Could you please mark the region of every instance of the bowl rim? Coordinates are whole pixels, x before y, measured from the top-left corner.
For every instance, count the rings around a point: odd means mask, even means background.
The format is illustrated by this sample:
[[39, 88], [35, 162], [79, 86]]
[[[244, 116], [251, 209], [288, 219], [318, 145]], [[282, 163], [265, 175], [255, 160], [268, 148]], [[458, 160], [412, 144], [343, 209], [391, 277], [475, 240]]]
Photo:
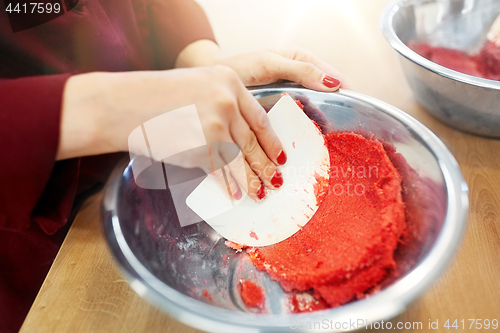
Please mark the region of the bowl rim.
[[394, 0], [385, 7], [382, 12], [380, 18], [380, 27], [385, 38], [394, 49], [404, 57], [416, 64], [429, 70], [434, 73], [449, 79], [487, 89], [500, 90], [500, 81], [492, 80], [478, 77], [466, 74], [444, 67], [433, 62], [420, 55], [408, 47], [396, 34], [392, 24], [394, 17], [401, 8], [405, 6], [427, 3], [432, 3], [443, 2], [439, 0]]
[[[366, 103], [375, 109], [393, 117], [404, 125], [408, 126], [419, 136], [436, 159], [443, 174], [448, 195], [445, 221], [433, 245], [416, 266], [400, 279], [372, 296], [335, 308], [308, 313], [269, 315], [234, 311], [207, 304], [183, 294], [163, 283], [144, 267], [135, 256], [125, 240], [121, 230], [117, 212], [117, 195], [122, 174], [129, 164], [126, 158], [115, 167], [106, 185], [101, 208], [104, 233], [112, 254], [124, 274], [128, 279], [131, 287], [141, 296], [184, 324], [203, 330], [221, 332], [272, 332], [297, 331], [290, 327], [291, 323], [308, 322], [321, 322], [325, 320], [348, 322], [362, 319], [372, 323], [392, 318], [399, 314], [438, 278], [453, 258], [461, 241], [468, 214], [468, 189], [457, 162], [443, 143], [427, 128], [408, 114], [388, 104], [371, 97], [355, 92], [343, 90], [332, 93], [318, 92], [284, 84], [257, 88], [251, 92], [255, 95], [275, 90], [278, 94], [284, 92], [297, 93], [306, 90], [310, 93], [324, 95], [337, 94]], [[342, 331], [358, 330], [349, 328]]]

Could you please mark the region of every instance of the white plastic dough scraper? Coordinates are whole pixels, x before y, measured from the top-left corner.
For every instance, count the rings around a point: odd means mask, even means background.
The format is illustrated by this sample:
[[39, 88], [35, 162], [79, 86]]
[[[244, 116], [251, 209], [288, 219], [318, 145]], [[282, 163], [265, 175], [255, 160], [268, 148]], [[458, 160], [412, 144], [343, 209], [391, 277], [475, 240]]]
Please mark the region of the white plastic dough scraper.
[[317, 184], [318, 180], [328, 181], [330, 164], [328, 151], [324, 143], [324, 139], [321, 133], [314, 123], [308, 118], [289, 95], [284, 95], [267, 114], [269, 118], [273, 128], [282, 143], [287, 156], [287, 163], [279, 168], [283, 175], [284, 184], [281, 188], [274, 190], [269, 190], [266, 198], [262, 202], [257, 203], [242, 191], [243, 195], [240, 200], [232, 201], [224, 195], [220, 187], [210, 175], [186, 198], [186, 204], [223, 237], [237, 244], [251, 246], [265, 246], [277, 243], [293, 235], [305, 225], [315, 213], [319, 205], [316, 198]]

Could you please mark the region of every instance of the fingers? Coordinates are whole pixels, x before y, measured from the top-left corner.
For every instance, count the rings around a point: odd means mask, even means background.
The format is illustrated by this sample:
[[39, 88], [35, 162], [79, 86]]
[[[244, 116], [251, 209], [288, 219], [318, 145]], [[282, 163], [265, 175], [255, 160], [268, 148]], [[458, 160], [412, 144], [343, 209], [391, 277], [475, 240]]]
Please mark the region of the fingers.
[[294, 60], [281, 56], [277, 54], [269, 53], [269, 56], [266, 60], [266, 64], [262, 66], [263, 70], [269, 75], [273, 76], [274, 80], [285, 79], [293, 81], [313, 90], [329, 92], [338, 90], [341, 84], [340, 80], [326, 73], [311, 63]]
[[[215, 103], [214, 109], [217, 110], [218, 117], [207, 117], [209, 124], [207, 132], [212, 133], [218, 142], [234, 142], [239, 147], [244, 158], [244, 172], [231, 172], [232, 176], [242, 187], [246, 187], [248, 195], [256, 201], [262, 200], [267, 194], [266, 188], [273, 189], [281, 187], [283, 183], [283, 179], [277, 167], [286, 163], [287, 158], [281, 143], [272, 127], [264, 109], [245, 87], [235, 72], [226, 67], [221, 66], [213, 69], [219, 80], [224, 80], [223, 89], [219, 89], [217, 94], [210, 97]], [[231, 155], [230, 148], [220, 150], [223, 159], [228, 163], [235, 157], [229, 158], [223, 154]], [[229, 138], [224, 137], [227, 129]]]
[[[213, 177], [228, 194], [228, 189], [224, 188], [226, 182], [229, 183], [229, 190], [232, 193], [233, 200], [240, 200], [242, 197], [242, 188], [254, 201], [258, 202], [264, 199], [268, 193], [265, 185], [263, 185], [261, 180], [243, 157], [241, 150], [237, 157], [230, 161], [226, 161], [227, 165], [218, 172], [214, 172]], [[223, 156], [225, 151], [220, 151]], [[224, 169], [224, 173], [220, 171]]]
[[246, 177], [248, 192], [248, 194], [254, 201], [259, 202], [265, 199], [268, 193], [268, 189], [264, 185], [254, 171], [249, 165], [247, 161], [243, 164], [245, 165]]
[[242, 193], [240, 188], [235, 180], [232, 176], [230, 168], [226, 166], [222, 169], [223, 173], [224, 179], [226, 183], [228, 190], [227, 192], [230, 192], [233, 200], [240, 200], [242, 197]]
[[[281, 187], [283, 183], [283, 179], [276, 165], [281, 165], [285, 164], [287, 158], [281, 143], [271, 125], [268, 117], [265, 111], [255, 98], [247, 91], [241, 81], [237, 80], [235, 84], [237, 91], [238, 107], [240, 112], [233, 118], [230, 124], [230, 133], [235, 143], [240, 147], [245, 163], [246, 177], [248, 181], [247, 193], [256, 201], [260, 201], [266, 196], [267, 192], [266, 188], [275, 189]], [[234, 171], [232, 173], [240, 185], [245, 186], [245, 181], [240, 175], [244, 173], [239, 171], [236, 175]]]
[[240, 200], [242, 197], [242, 193], [238, 185], [231, 175], [230, 170], [227, 166], [220, 169], [210, 173], [209, 176], [213, 178], [219, 186], [226, 197], [232, 200]]
[[[279, 49], [275, 50], [271, 50], [269, 51], [285, 58], [308, 64], [311, 64], [324, 73], [325, 77], [330, 76], [341, 81], [340, 88], [352, 89], [352, 86], [343, 74], [342, 74], [326, 62], [322, 60], [310, 52], [306, 50], [302, 49]], [[327, 78], [327, 85], [331, 80]], [[327, 88], [331, 88], [328, 85]], [[336, 83], [335, 81], [332, 85]], [[305, 86], [302, 82], [301, 84]]]
[[[234, 191], [233, 198], [236, 201], [242, 198], [241, 190], [244, 190], [254, 201], [258, 202], [264, 199], [268, 192], [265, 186], [263, 185], [261, 180], [252, 169], [244, 158], [241, 151], [231, 162], [226, 160], [227, 166], [225, 167], [226, 175], [229, 175], [230, 181], [230, 186], [231, 190], [237, 188], [238, 190]], [[224, 155], [225, 151], [221, 151], [221, 154]], [[222, 159], [226, 159], [223, 155]]]
[[[251, 154], [243, 155], [244, 148], [238, 150], [236, 155], [232, 146], [237, 147], [234, 143], [225, 142], [221, 144], [211, 143], [213, 160], [220, 160], [224, 162], [218, 162], [215, 168], [221, 168], [222, 172], [214, 173], [213, 174], [217, 181], [226, 193], [232, 193], [233, 200], [241, 200], [243, 189], [254, 201], [258, 202], [264, 199], [267, 195], [269, 189], [279, 188], [283, 183], [282, 175], [272, 161], [268, 160], [260, 148], [260, 158], [251, 157], [256, 155]], [[252, 134], [248, 126], [240, 116], [241, 125], [246, 129], [244, 131]], [[263, 168], [260, 164], [263, 159], [266, 164]], [[228, 189], [224, 188], [225, 184], [228, 184]], [[254, 164], [252, 168], [249, 163]]]
[[240, 148], [245, 159], [250, 167], [266, 187], [271, 188], [276, 188], [273, 184], [272, 179], [277, 170], [276, 165], [268, 157], [260, 145], [256, 135], [251, 129], [244, 119], [241, 117], [231, 123], [230, 130], [233, 135], [233, 139]]
[[[241, 151], [239, 151], [238, 155], [231, 161], [232, 156], [227, 157], [226, 151], [221, 151], [222, 158], [224, 159], [226, 163], [232, 178], [239, 184], [241, 189], [247, 193], [249, 192], [248, 181], [248, 177], [257, 177], [258, 178], [255, 174], [251, 174], [247, 176], [247, 169], [245, 164], [246, 162]], [[260, 179], [259, 182], [260, 185]]]
[[[214, 179], [221, 189], [224, 195], [231, 200], [238, 200], [242, 198], [242, 193], [236, 181], [231, 175], [232, 172], [230, 168], [230, 164], [225, 161], [227, 161], [236, 166], [234, 162], [238, 159], [234, 157], [241, 156], [241, 152], [235, 143], [233, 143], [229, 133], [219, 138], [223, 141], [217, 142], [212, 142], [208, 143], [209, 162], [202, 164], [202, 168], [208, 175]], [[198, 163], [205, 158], [198, 158]], [[232, 158], [235, 160], [231, 162]]]
[[[240, 112], [244, 120], [248, 125], [251, 131], [253, 132], [258, 143], [270, 160], [276, 165], [282, 165], [286, 163], [287, 157], [282, 145], [274, 130], [273, 129], [266, 112], [262, 106], [258, 102], [246, 89], [241, 83], [241, 87], [239, 91], [238, 101]], [[252, 137], [247, 137], [246, 142], [249, 149], [254, 148], [255, 143]], [[243, 130], [244, 124], [238, 121], [235, 125], [234, 131]], [[264, 160], [257, 159], [256, 161], [260, 161], [262, 166], [266, 166], [268, 163]], [[259, 164], [255, 166], [259, 169]], [[232, 132], [236, 134], [239, 132]]]
[[275, 53], [286, 58], [302, 62], [311, 63], [319, 69], [323, 71], [328, 75], [329, 75], [341, 80], [341, 88], [352, 89], [352, 86], [343, 74], [341, 73], [326, 62], [322, 60], [307, 50], [298, 48], [294, 48], [290, 49], [282, 49], [270, 50], [270, 52]]
[[[271, 187], [265, 185], [262, 180], [262, 173], [259, 178], [256, 172], [249, 164], [241, 152], [234, 160], [227, 163], [227, 167], [231, 176], [231, 177], [239, 186], [240, 190], [244, 190], [254, 201], [258, 202], [263, 200], [267, 196], [269, 188], [276, 189], [283, 185], [283, 177], [279, 169], [272, 168], [275, 170], [271, 175], [271, 177], [266, 177], [269, 181]], [[233, 194], [234, 200], [239, 200], [241, 197], [241, 193]], [[266, 174], [267, 169], [264, 168], [263, 174]], [[235, 188], [231, 183], [231, 189]]]

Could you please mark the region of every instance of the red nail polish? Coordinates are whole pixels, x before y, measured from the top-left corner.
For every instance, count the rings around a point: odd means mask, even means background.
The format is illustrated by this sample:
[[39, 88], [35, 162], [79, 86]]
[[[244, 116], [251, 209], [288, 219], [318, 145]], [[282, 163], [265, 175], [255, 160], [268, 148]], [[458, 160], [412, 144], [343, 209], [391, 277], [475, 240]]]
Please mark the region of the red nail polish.
[[258, 190], [257, 189], [256, 195], [259, 200], [263, 200], [266, 197], [267, 193], [264, 185], [261, 185]]
[[233, 195], [233, 199], [236, 200], [240, 200], [242, 197], [242, 193], [240, 189], [238, 187], [236, 191]]
[[333, 88], [338, 86], [340, 85], [340, 81], [337, 79], [328, 75], [325, 75], [322, 82], [323, 82], [324, 85], [329, 88]]
[[287, 157], [284, 151], [282, 149], [281, 151], [277, 158], [277, 161], [279, 165], [284, 165], [286, 163], [287, 159]]
[[278, 170], [277, 170], [271, 180], [271, 184], [276, 188], [280, 188], [283, 184], [283, 180], [282, 173]]

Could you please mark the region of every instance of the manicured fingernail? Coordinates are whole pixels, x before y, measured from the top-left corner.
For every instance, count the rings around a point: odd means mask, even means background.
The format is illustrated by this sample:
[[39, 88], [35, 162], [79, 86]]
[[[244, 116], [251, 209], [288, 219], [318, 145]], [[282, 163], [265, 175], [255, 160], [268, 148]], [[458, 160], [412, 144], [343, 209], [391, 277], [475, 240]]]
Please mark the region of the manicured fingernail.
[[282, 173], [278, 170], [277, 170], [271, 180], [271, 184], [276, 188], [280, 188], [283, 184], [283, 180]]
[[263, 200], [266, 197], [267, 193], [265, 186], [261, 184], [261, 185], [258, 190], [257, 189], [256, 195], [259, 201]]
[[325, 75], [322, 82], [323, 82], [324, 85], [329, 88], [333, 88], [339, 86], [341, 81], [331, 76], [325, 74]]
[[236, 200], [240, 200], [242, 197], [242, 193], [240, 189], [239, 190], [239, 186], [235, 192], [234, 194], [233, 192], [233, 199]]
[[286, 163], [287, 159], [287, 157], [284, 151], [282, 149], [281, 151], [277, 158], [277, 161], [279, 165], [284, 165]]

